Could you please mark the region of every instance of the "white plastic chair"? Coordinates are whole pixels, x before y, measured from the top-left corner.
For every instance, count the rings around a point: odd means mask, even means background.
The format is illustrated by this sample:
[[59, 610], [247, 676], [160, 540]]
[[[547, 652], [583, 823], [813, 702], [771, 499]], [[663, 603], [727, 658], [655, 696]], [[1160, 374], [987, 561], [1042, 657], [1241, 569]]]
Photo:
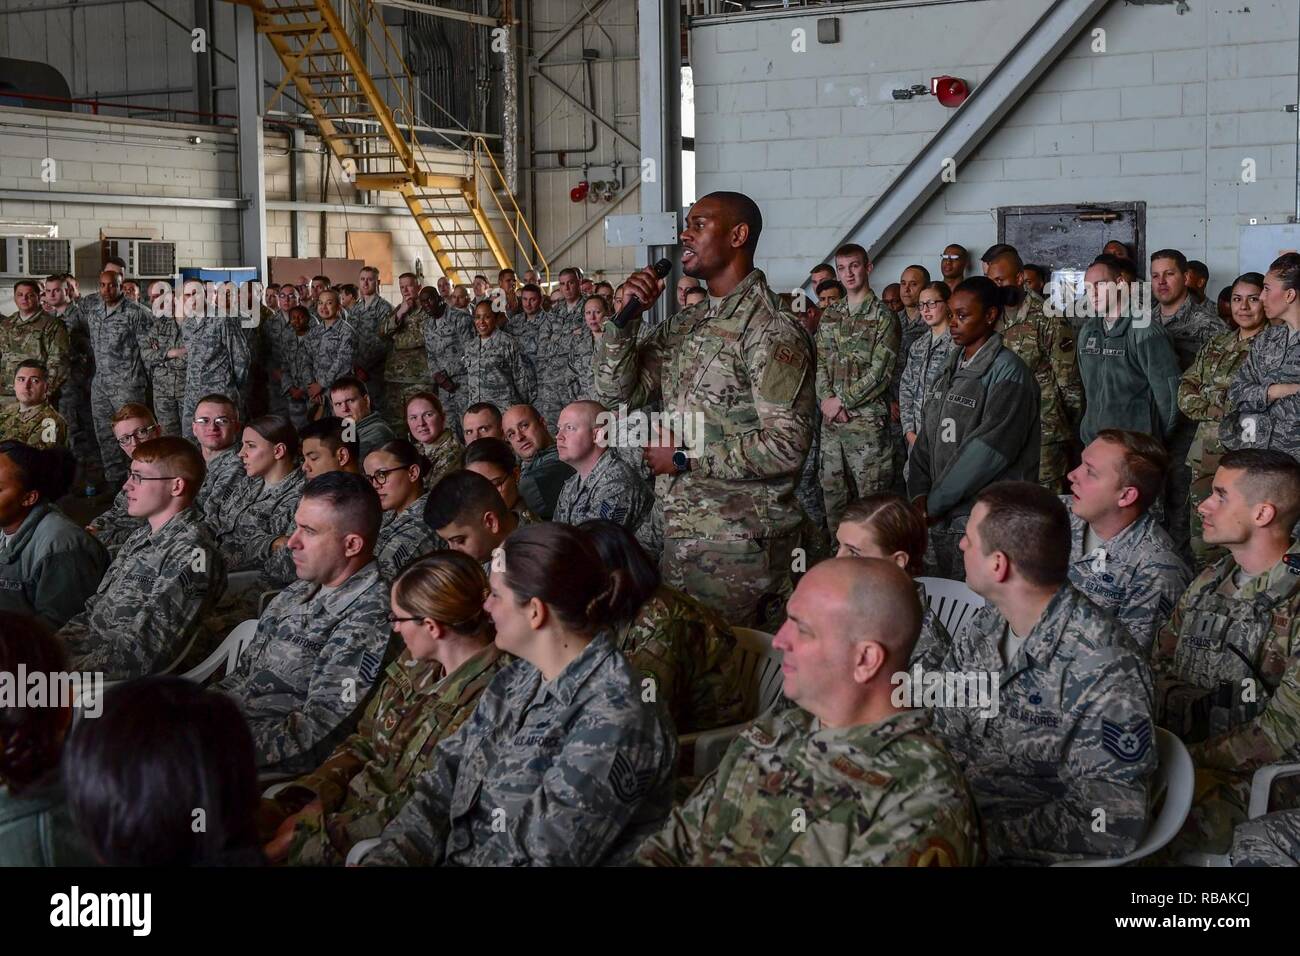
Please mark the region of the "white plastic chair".
[[916, 582], [924, 586], [929, 606], [950, 636], [955, 636], [960, 627], [980, 608], [986, 604], [985, 600], [968, 587], [964, 582], [932, 577], [917, 577]]
[[1159, 761], [1154, 780], [1156, 792], [1164, 791], [1164, 800], [1158, 815], [1134, 851], [1126, 856], [1115, 858], [1100, 858], [1065, 861], [1053, 865], [1060, 867], [1118, 867], [1152, 855], [1165, 847], [1180, 831], [1191, 809], [1194, 780], [1194, 769], [1189, 753], [1179, 738], [1163, 728], [1156, 728], [1156, 741]]
[[[74, 705], [74, 719], [80, 716], [80, 712], [89, 707], [93, 707], [95, 702], [94, 687], [85, 687]], [[160, 674], [167, 674], [172, 672], [181, 664], [191, 651], [198, 636], [197, 628], [194, 634], [181, 652], [168, 667], [158, 672]], [[102, 685], [102, 692], [104, 693], [124, 681], [105, 681]]]
[[[1248, 806], [1248, 819], [1252, 820], [1269, 813], [1269, 801], [1273, 784], [1278, 778], [1300, 775], [1300, 763], [1280, 763], [1259, 768], [1253, 775]], [[1195, 851], [1183, 854], [1178, 858], [1178, 863], [1189, 866], [1206, 867], [1228, 867], [1232, 865], [1229, 854], [1218, 854]]]
[[257, 629], [258, 619], [250, 619], [238, 624], [206, 660], [181, 676], [197, 683], [203, 683], [225, 665], [224, 673], [228, 675], [233, 672], [242, 653], [252, 641]]
[[[740, 677], [752, 690], [752, 697], [757, 703], [755, 718], [770, 709], [781, 693], [782, 681], [780, 665], [782, 653], [772, 647], [773, 635], [746, 628], [732, 628], [737, 641], [736, 653], [740, 655]], [[750, 719], [733, 725], [684, 735], [679, 738], [679, 749], [693, 751], [692, 774], [697, 777], [703, 777], [717, 767], [731, 741], [754, 722]]]
[[382, 841], [378, 838], [368, 838], [357, 842], [350, 850], [346, 858], [345, 866], [358, 866], [364, 857]]

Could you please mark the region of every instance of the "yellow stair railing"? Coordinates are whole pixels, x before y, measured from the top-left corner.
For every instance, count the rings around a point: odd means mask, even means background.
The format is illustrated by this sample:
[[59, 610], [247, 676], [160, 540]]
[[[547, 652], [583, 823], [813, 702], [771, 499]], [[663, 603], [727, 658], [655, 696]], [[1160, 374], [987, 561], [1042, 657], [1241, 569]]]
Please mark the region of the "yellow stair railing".
[[[371, 0], [228, 0], [251, 8], [258, 26], [283, 64], [285, 75], [271, 100], [271, 107], [291, 82], [319, 127], [321, 139], [338, 162], [344, 176], [360, 190], [394, 191], [401, 195], [440, 268], [455, 283], [465, 282], [475, 273], [514, 266], [512, 251], [517, 251], [522, 267], [536, 270], [549, 284], [550, 267], [485, 140], [473, 135], [470, 147], [430, 153], [418, 139], [417, 83], [406, 67], [401, 49]], [[508, 250], [493, 223], [493, 216], [503, 224], [514, 244]], [[356, 43], [348, 32], [349, 22], [356, 31]]]

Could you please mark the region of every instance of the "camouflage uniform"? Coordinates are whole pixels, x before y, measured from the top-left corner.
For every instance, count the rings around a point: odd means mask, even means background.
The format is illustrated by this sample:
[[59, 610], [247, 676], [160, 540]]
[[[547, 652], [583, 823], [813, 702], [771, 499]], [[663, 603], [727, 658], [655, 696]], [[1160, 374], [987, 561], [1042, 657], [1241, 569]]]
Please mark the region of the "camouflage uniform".
[[365, 865], [590, 865], [628, 862], [642, 840], [661, 826], [670, 808], [677, 741], [665, 728], [654, 705], [642, 702], [639, 677], [602, 631], [549, 683], [530, 662], [516, 661], [493, 678], [467, 722], [438, 745], [405, 806], [381, 834], [382, 843], [364, 859]]
[[553, 302], [549, 313], [566, 325], [584, 325], [585, 296], [580, 296], [572, 305], [560, 297]]
[[1300, 460], [1300, 392], [1272, 402], [1266, 397], [1269, 384], [1300, 384], [1300, 335], [1284, 324], [1265, 328], [1251, 340], [1248, 355], [1238, 368], [1229, 388], [1219, 435], [1225, 448], [1234, 450], [1243, 448], [1278, 449]]
[[531, 458], [521, 460], [520, 494], [526, 501], [529, 508], [544, 520], [551, 520], [563, 487], [575, 473], [573, 468], [559, 459], [557, 447], [553, 443], [545, 449], [535, 452]]
[[850, 420], [842, 423], [821, 418], [820, 476], [829, 528], [838, 526], [842, 512], [851, 499], [889, 490], [893, 484], [894, 443], [890, 433], [889, 391], [900, 348], [900, 324], [897, 316], [870, 290], [863, 302], [851, 310], [848, 302], [837, 302], [823, 314], [816, 338], [816, 398], [818, 403], [838, 396]]
[[13, 439], [38, 448], [68, 447], [68, 426], [63, 417], [50, 405], [46, 403], [24, 410], [18, 402], [0, 406], [0, 440]]
[[599, 342], [585, 324], [575, 331], [569, 339], [570, 389], [571, 401], [584, 400], [594, 400], [595, 392], [595, 358], [599, 348]]
[[423, 477], [422, 482], [426, 491], [448, 474], [462, 467], [464, 448], [448, 425], [434, 442], [429, 443], [413, 442], [422, 455], [429, 459], [430, 465]]
[[68, 376], [70, 345], [68, 330], [60, 319], [39, 309], [30, 319], [23, 319], [18, 311], [7, 317], [0, 317], [0, 402], [15, 402], [14, 381], [18, 366], [23, 360], [36, 359], [43, 361], [48, 367], [49, 394], [56, 395]]
[[465, 399], [464, 349], [470, 338], [476, 338], [470, 313], [449, 306], [441, 319], [427, 318], [423, 325], [425, 352], [431, 380], [440, 372], [444, 373], [456, 387], [451, 393], [439, 385], [437, 391], [452, 427], [458, 429], [464, 410], [469, 404]]
[[928, 727], [930, 717], [923, 711], [902, 711], [875, 723], [824, 729], [812, 715], [796, 706], [765, 715], [733, 741], [718, 768], [709, 775], [684, 805], [674, 809], [665, 827], [641, 846], [637, 861], [648, 866], [965, 866], [977, 863], [979, 844], [975, 808], [960, 769]]
[[938, 520], [929, 528], [932, 553], [926, 560], [940, 577], [964, 581], [964, 564], [958, 548], [977, 494], [987, 485], [1000, 480], [1037, 480], [1039, 443], [1038, 405], [1040, 392], [1026, 364], [1002, 344], [1000, 333], [994, 333], [965, 365], [961, 349], [955, 351], [927, 394], [922, 413], [922, 425], [909, 460], [908, 498], [925, 495], [928, 516]]
[[[358, 348], [358, 332], [345, 318], [339, 317], [328, 327], [322, 322], [314, 323], [308, 333], [312, 355], [311, 364], [315, 382], [325, 390], [339, 377], [352, 374]], [[328, 412], [329, 398], [327, 390], [322, 398]]]
[[147, 377], [140, 351], [140, 342], [148, 338], [152, 321], [150, 314], [123, 297], [110, 308], [97, 296], [90, 307], [78, 313], [76, 322], [86, 330], [94, 355], [95, 374], [91, 386], [91, 402], [93, 421], [106, 480], [110, 486], [117, 486], [125, 479], [128, 468], [126, 456], [112, 433], [111, 419], [118, 409], [128, 403], [146, 401]]
[[240, 493], [216, 504], [212, 525], [228, 571], [259, 570], [271, 555], [271, 545], [277, 537], [289, 535], [293, 531], [296, 508], [305, 486], [305, 477], [300, 469], [295, 469], [277, 483], [269, 486], [261, 479], [248, 480], [238, 486]]
[[78, 461], [78, 470], [87, 485], [95, 485], [103, 479], [103, 470], [94, 428], [90, 399], [94, 367], [93, 357], [86, 324], [75, 306], [69, 306], [60, 317], [69, 333], [68, 376], [58, 394], [58, 410], [67, 423], [71, 447]]
[[[1187, 742], [1197, 775], [1195, 802], [1183, 829], [1169, 849], [1172, 856], [1189, 849], [1226, 853], [1234, 826], [1244, 821], [1253, 771], [1271, 763], [1300, 760], [1300, 543], [1296, 543], [1272, 569], [1248, 581], [1238, 590], [1233, 580], [1239, 568], [1231, 555], [1201, 572], [1184, 594], [1167, 624], [1160, 631], [1152, 660], [1156, 675], [1156, 705], [1159, 722]], [[1283, 781], [1277, 790], [1283, 794], [1282, 808], [1300, 806], [1294, 781]]]
[[[384, 403], [381, 410], [389, 424], [401, 435], [406, 432], [405, 399], [412, 392], [421, 390], [434, 391], [425, 348], [425, 323], [434, 320], [418, 306], [414, 306], [400, 319], [394, 310], [383, 320], [379, 328], [379, 336], [391, 344], [384, 366]], [[371, 400], [373, 408], [381, 408]]]
[[215, 528], [218, 523], [218, 517], [228, 501], [243, 494], [243, 486], [254, 480], [249, 478], [239, 457], [239, 446], [238, 442], [216, 453], [211, 459], [207, 460], [205, 477], [194, 503], [195, 508], [201, 511], [209, 526]]
[[[183, 400], [185, 388], [187, 356], [168, 357], [166, 353], [173, 348], [181, 348], [185, 344], [181, 326], [172, 315], [154, 316], [148, 335], [140, 342], [141, 354], [150, 378], [155, 416], [164, 435], [182, 435]], [[192, 422], [187, 431], [192, 435]]]
[[463, 406], [467, 407], [478, 402], [490, 402], [503, 412], [512, 405], [529, 402], [534, 395], [535, 387], [531, 370], [522, 358], [515, 339], [507, 333], [497, 330], [486, 339], [476, 337], [464, 344], [463, 363]]
[[87, 527], [113, 557], [131, 536], [146, 523], [146, 519], [131, 516], [128, 511], [124, 488], [117, 492], [109, 508], [90, 522]]
[[[287, 399], [288, 392], [284, 378], [290, 352], [296, 350], [298, 337], [288, 320], [288, 314], [282, 311], [275, 311], [261, 324], [258, 332], [267, 373], [268, 397], [268, 410], [273, 414], [289, 415], [290, 411]], [[305, 388], [307, 382], [299, 383], [294, 384]]]
[[552, 518], [553, 521], [577, 525], [588, 520], [597, 519], [608, 520], [633, 532], [639, 527], [653, 504], [653, 494], [637, 472], [616, 455], [606, 450], [599, 458], [586, 478], [575, 472], [564, 484]]
[[938, 671], [950, 649], [952, 640], [951, 636], [930, 605], [927, 593], [923, 583], [916, 582], [919, 603], [922, 610], [920, 632], [908, 662], [909, 669], [920, 665], [923, 671]]
[[1035, 378], [1040, 391], [1041, 442], [1038, 483], [1054, 493], [1060, 492], [1061, 481], [1068, 470], [1068, 447], [1075, 431], [1072, 420], [1080, 418], [1083, 407], [1083, 389], [1074, 349], [1074, 331], [1059, 317], [1048, 318], [1044, 313], [1042, 297], [1028, 291], [1023, 301], [1014, 309], [1008, 309], [998, 325], [1004, 345], [1021, 358]]
[[1235, 867], [1272, 867], [1300, 865], [1300, 810], [1286, 810], [1267, 814], [1236, 827], [1230, 854], [1231, 865]]
[[409, 562], [415, 558], [438, 549], [438, 536], [425, 522], [423, 517], [428, 498], [427, 493], [400, 512], [384, 511], [375, 552], [375, 558], [385, 579], [392, 582]]
[[382, 671], [390, 638], [388, 586], [372, 561], [339, 586], [327, 589], [309, 581], [297, 580], [274, 598], [260, 617], [255, 636], [233, 672], [214, 686], [234, 699], [248, 721], [253, 737], [259, 768], [297, 774], [313, 771], [347, 733]]
[[355, 733], [346, 738], [318, 769], [290, 785], [315, 793], [325, 814], [301, 818], [296, 827], [288, 859], [290, 865], [342, 865], [350, 848], [361, 840], [376, 837], [407, 801], [418, 776], [426, 770], [435, 746], [466, 722], [486, 686], [512, 659], [490, 643], [448, 676], [435, 660], [414, 661], [405, 649], [398, 659], [388, 665], [383, 683], [365, 711]]
[[385, 365], [391, 344], [382, 335], [381, 328], [394, 312], [393, 305], [378, 295], [374, 295], [368, 303], [363, 295], [348, 312], [347, 319], [356, 331], [357, 341], [354, 364], [365, 372], [367, 389], [375, 409], [386, 408]]
[[1008, 623], [992, 604], [983, 608], [959, 631], [940, 670], [947, 674], [985, 673], [1000, 683], [997, 716], [983, 717], [978, 707], [933, 707], [936, 732], [945, 740], [969, 780], [982, 820], [990, 863], [1047, 863], [1083, 857], [1116, 857], [1131, 853], [1147, 830], [1150, 782], [1158, 761], [1151, 715], [1151, 674], [1123, 627], [1068, 583], [1061, 586], [1010, 662], [1004, 662], [998, 645]]
[[728, 623], [683, 593], [662, 585], [638, 610], [634, 618], [620, 623], [611, 636], [636, 671], [654, 682], [654, 700], [660, 703], [678, 735], [708, 730], [738, 723], [757, 710], [758, 701], [746, 701], [748, 689], [739, 670], [735, 639]]
[[735, 624], [774, 630], [792, 588], [791, 556], [805, 518], [793, 493], [812, 440], [815, 405], [815, 369], [806, 334], [791, 312], [779, 311], [762, 271], [755, 269], [714, 307], [704, 302], [675, 314], [637, 344], [638, 317], [621, 329], [607, 320], [595, 370], [598, 399], [609, 408], [625, 402], [633, 411], [661, 397], [665, 412], [679, 421], [702, 420], [702, 454], [685, 473], [659, 476], [656, 492], [663, 505], [664, 547], [661, 568], [665, 583], [684, 591]]
[[[306, 393], [309, 385], [318, 381], [314, 367], [316, 341], [310, 328], [301, 338], [293, 332], [293, 340], [282, 343], [281, 354], [283, 363], [278, 389], [281, 398], [271, 405], [282, 404], [288, 417], [299, 430], [311, 420], [311, 414], [314, 407], [308, 395], [296, 399], [290, 392], [296, 387]], [[277, 391], [276, 383], [272, 382], [272, 391]]]
[[1227, 405], [1227, 393], [1236, 371], [1248, 353], [1252, 339], [1242, 339], [1238, 331], [1232, 330], [1215, 336], [1204, 345], [1182, 378], [1178, 393], [1178, 408], [1197, 426], [1186, 459], [1192, 479], [1189, 494], [1190, 547], [1198, 570], [1218, 560], [1227, 553], [1223, 547], [1207, 545], [1203, 539], [1202, 523], [1197, 507], [1210, 495], [1212, 479], [1224, 450], [1218, 433]]
[[1099, 546], [1085, 553], [1085, 542], [1088, 525], [1071, 510], [1071, 496], [1061, 496], [1069, 515], [1072, 540], [1068, 573], [1072, 584], [1098, 606], [1114, 615], [1128, 630], [1135, 643], [1148, 655], [1157, 634], [1192, 579], [1191, 570], [1174, 549], [1173, 542], [1148, 511], [1108, 541], [1099, 541]]
[[899, 398], [901, 423], [904, 435], [909, 432], [919, 434], [923, 418], [922, 411], [925, 399], [951, 356], [959, 348], [952, 340], [950, 331], [946, 330], [937, 338], [930, 334], [915, 339], [912, 344], [902, 373]]
[[136, 531], [121, 548], [83, 611], [69, 620], [59, 632], [76, 670], [102, 671], [106, 680], [125, 680], [160, 672], [178, 663], [199, 632], [202, 619], [223, 594], [226, 586], [226, 568], [209, 529], [193, 506], [176, 514], [156, 533], [147, 524]]
[[182, 326], [187, 353], [185, 358], [186, 368], [185, 392], [183, 406], [182, 428], [186, 437], [192, 437], [192, 421], [200, 399], [207, 394], [220, 393], [234, 400], [242, 413], [247, 413], [246, 391], [252, 359], [249, 342], [237, 317], [193, 316], [185, 319]]
[[506, 331], [515, 334], [525, 359], [530, 365], [536, 382], [534, 404], [550, 431], [555, 432], [560, 412], [571, 399], [573, 379], [570, 351], [575, 340], [574, 327], [562, 318], [548, 312], [540, 312], [531, 318], [522, 315], [514, 317], [506, 324]]

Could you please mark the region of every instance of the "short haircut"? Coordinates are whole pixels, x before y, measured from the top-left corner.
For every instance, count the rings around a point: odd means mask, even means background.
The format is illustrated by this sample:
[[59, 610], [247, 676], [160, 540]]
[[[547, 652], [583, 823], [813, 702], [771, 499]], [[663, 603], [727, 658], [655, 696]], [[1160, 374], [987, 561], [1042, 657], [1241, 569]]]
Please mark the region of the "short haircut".
[[477, 402], [466, 408], [464, 415], [476, 414], [480, 414], [484, 412], [490, 412], [497, 424], [500, 425], [502, 420], [502, 414], [495, 404], [487, 402]]
[[310, 439], [315, 439], [333, 455], [341, 448], [345, 448], [350, 452], [351, 460], [359, 463], [360, 449], [359, 441], [346, 442], [343, 437], [344, 429], [343, 419], [333, 416], [327, 416], [307, 423], [298, 433], [300, 446]]
[[1144, 512], [1162, 492], [1165, 474], [1169, 466], [1169, 456], [1159, 440], [1145, 433], [1118, 429], [1104, 429], [1098, 432], [1096, 439], [1118, 445], [1125, 451], [1120, 461], [1119, 474], [1122, 486], [1134, 486], [1138, 491], [1138, 505]]
[[116, 266], [121, 269], [125, 270], [126, 263], [123, 258], [115, 256], [110, 256], [105, 259], [104, 264], [105, 266], [112, 265]]
[[301, 500], [319, 500], [327, 502], [337, 516], [340, 528], [346, 532], [359, 534], [372, 547], [376, 543], [382, 519], [382, 507], [378, 495], [367, 478], [362, 475], [340, 471], [332, 471], [312, 478], [304, 487]]
[[356, 284], [352, 283], [345, 283], [339, 285], [336, 290], [340, 293], [345, 293], [354, 298], [359, 297], [359, 290]]
[[206, 476], [206, 465], [201, 453], [193, 443], [178, 436], [164, 436], [143, 442], [136, 447], [132, 459], [139, 462], [157, 464], [162, 471], [185, 480], [190, 500], [197, 494]]
[[1153, 264], [1156, 259], [1170, 259], [1174, 262], [1178, 271], [1186, 272], [1188, 267], [1188, 261], [1183, 253], [1179, 250], [1166, 248], [1157, 251], [1151, 254], [1150, 260]]
[[812, 268], [809, 274], [812, 276], [820, 272], [826, 272], [832, 277], [836, 276], [836, 271], [833, 265], [826, 263], [820, 263]]
[[404, 272], [398, 275], [398, 282], [403, 279], [410, 279], [418, 281], [419, 277], [415, 273], [411, 272]]
[[751, 252], [756, 248], [763, 226], [761, 211], [753, 199], [742, 193], [731, 191], [714, 191], [701, 198], [714, 200], [725, 206], [736, 224], [745, 223], [749, 228], [748, 236], [744, 248]]
[[1041, 264], [1029, 263], [1025, 263], [1023, 267], [1024, 271], [1034, 271], [1039, 277], [1045, 281], [1049, 276], [1049, 271], [1047, 267]]
[[824, 295], [825, 293], [833, 290], [837, 290], [842, 298], [847, 297], [847, 291], [842, 283], [833, 278], [824, 280], [817, 285], [815, 291], [818, 296]]
[[539, 286], [533, 283], [525, 283], [520, 290], [520, 294], [527, 293], [532, 293], [538, 295], [540, 298], [543, 294]]
[[1300, 462], [1287, 453], [1274, 449], [1242, 449], [1225, 453], [1218, 467], [1244, 471], [1244, 478], [1241, 484], [1248, 501], [1253, 504], [1265, 502], [1272, 504], [1278, 513], [1279, 523], [1289, 532], [1300, 516]]
[[988, 251], [982, 261], [989, 265], [1004, 259], [1011, 261], [1015, 270], [1020, 272], [1024, 266], [1023, 260], [1017, 250], [1008, 244], [1001, 244], [992, 248], [1000, 248], [1002, 250], [992, 256]]
[[510, 474], [519, 465], [518, 459], [509, 443], [501, 438], [486, 436], [473, 441], [465, 447], [463, 463], [465, 467], [480, 462], [495, 465]]
[[1208, 267], [1205, 263], [1198, 260], [1188, 260], [1187, 270], [1208, 281], [1209, 275]]
[[31, 288], [38, 296], [41, 291], [39, 283], [32, 279], [24, 278], [16, 281], [13, 285], [13, 289], [15, 292], [21, 287], [26, 286]]
[[312, 277], [311, 282], [324, 282], [327, 288], [332, 288], [333, 284], [329, 276], [322, 275], [317, 275]]
[[284, 444], [288, 457], [294, 458], [298, 455], [300, 444], [297, 432], [290, 420], [285, 416], [272, 414], [257, 417], [246, 423], [245, 427], [252, 429], [264, 439], [274, 444]]
[[567, 274], [571, 275], [575, 281], [581, 281], [581, 271], [576, 267], [569, 266], [571, 267], [562, 268], [558, 274], [558, 278], [562, 278]]
[[877, 493], [850, 502], [842, 513], [840, 524], [861, 524], [870, 526], [881, 549], [889, 554], [899, 551], [906, 553], [909, 559], [906, 571], [913, 576], [921, 575], [928, 536], [925, 520], [910, 504], [898, 495], [887, 493]]
[[837, 248], [835, 252], [835, 258], [845, 257], [858, 256], [866, 263], [870, 263], [870, 259], [866, 249], [858, 243], [846, 243]]
[[1121, 273], [1121, 261], [1115, 255], [1103, 253], [1096, 257], [1089, 267], [1098, 266], [1104, 267], [1109, 273], [1112, 280], [1119, 278]]
[[966, 247], [958, 243], [949, 243], [944, 247], [945, 251], [951, 248], [960, 250], [960, 254], [969, 260], [969, 252]]
[[931, 274], [927, 268], [919, 264], [914, 263], [906, 267], [902, 270], [903, 274], [910, 270], [918, 270], [922, 275], [922, 285], [928, 284], [931, 280]]
[[371, 273], [377, 280], [379, 277], [379, 271], [376, 267], [370, 266], [364, 266], [359, 270], [359, 274]]
[[235, 401], [227, 395], [220, 393], [208, 393], [199, 399], [198, 403], [196, 403], [195, 408], [202, 404], [219, 404], [229, 409], [237, 420], [239, 416], [239, 410]]
[[1018, 574], [1031, 584], [1040, 587], [1059, 586], [1067, 581], [1071, 542], [1071, 529], [1067, 510], [1058, 497], [1038, 484], [1018, 481], [1000, 481], [989, 485], [976, 495], [975, 502], [986, 506], [987, 512], [980, 526], [980, 535], [985, 556], [1000, 551], [1008, 557]]
[[335, 379], [330, 385], [328, 389], [330, 393], [347, 389], [355, 389], [360, 396], [368, 396], [368, 392], [364, 383], [359, 379], [351, 375], [344, 375]]
[[156, 418], [153, 411], [146, 405], [139, 403], [127, 403], [119, 408], [110, 419], [110, 426], [131, 419], [140, 418], [157, 425]]
[[1009, 251], [1014, 252], [1014, 247], [1009, 244], [1000, 242], [992, 245], [985, 250], [981, 257], [983, 263], [988, 264]]
[[476, 473], [463, 470], [457, 470], [446, 475], [433, 486], [428, 495], [424, 514], [425, 522], [435, 533], [454, 523], [465, 523], [478, 520], [483, 513], [491, 512], [504, 519], [507, 512], [505, 502], [493, 484], [487, 479]]
[[498, 275], [498, 281], [502, 278], [507, 275], [515, 276], [517, 274], [513, 268], [504, 268], [499, 270]]
[[42, 375], [48, 377], [49, 372], [47, 366], [43, 361], [36, 359], [23, 359], [16, 367], [15, 372], [22, 370], [24, 368], [31, 368], [41, 372]]
[[[106, 865], [191, 866], [257, 862], [261, 856], [255, 816], [259, 797], [254, 740], [234, 699], [180, 677], [157, 675], [124, 683], [105, 691], [102, 716], [82, 721], [70, 739], [63, 765], [68, 807], [94, 855]], [[197, 806], [204, 809], [204, 826], [193, 827], [193, 811]]]
[[687, 288], [683, 294], [683, 300], [690, 299], [694, 296], [698, 298], [699, 302], [709, 298], [708, 291], [702, 287], [696, 286]]

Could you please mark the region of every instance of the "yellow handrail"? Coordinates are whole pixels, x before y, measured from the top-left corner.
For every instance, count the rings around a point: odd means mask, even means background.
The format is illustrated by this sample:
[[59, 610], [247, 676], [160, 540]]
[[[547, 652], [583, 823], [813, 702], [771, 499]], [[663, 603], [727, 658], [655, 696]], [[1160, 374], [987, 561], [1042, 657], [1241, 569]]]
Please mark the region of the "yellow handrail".
[[[529, 244], [525, 244], [511, 221], [511, 217], [502, 204], [496, 190], [490, 186], [489, 191], [504, 221], [515, 239], [516, 246], [521, 249], [530, 268], [536, 268], [529, 254], [530, 249], [535, 252], [545, 274], [545, 283], [550, 284], [550, 271], [549, 264], [536, 238], [515, 199], [513, 192], [506, 190], [515, 217], [522, 226], [529, 239]], [[486, 155], [496, 176], [496, 181], [506, 186], [505, 178], [484, 139], [476, 136], [474, 140], [474, 163], [476, 172], [482, 168], [478, 158], [480, 152]]]

